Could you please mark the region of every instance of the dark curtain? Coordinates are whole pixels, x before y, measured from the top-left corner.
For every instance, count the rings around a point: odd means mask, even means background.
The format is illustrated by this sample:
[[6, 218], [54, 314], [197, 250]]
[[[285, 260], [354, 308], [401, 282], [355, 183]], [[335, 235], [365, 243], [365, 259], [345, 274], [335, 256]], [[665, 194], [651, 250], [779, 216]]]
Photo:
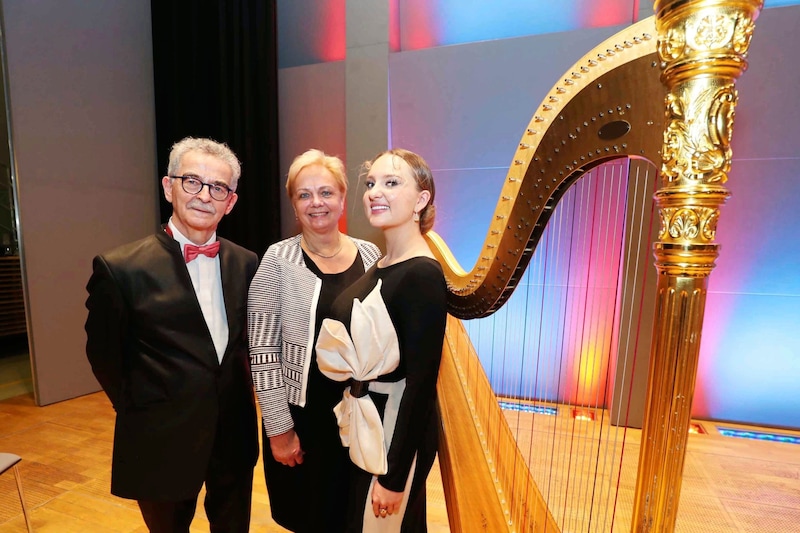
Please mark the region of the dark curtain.
[[[242, 175], [238, 187], [239, 200], [232, 212], [222, 220], [217, 233], [261, 255], [280, 235], [280, 201], [283, 185], [279, 175], [278, 146], [276, 0], [151, 0], [153, 40], [157, 149], [159, 176], [166, 174], [170, 145], [186, 136], [207, 137], [228, 144], [242, 162]], [[160, 210], [162, 221], [166, 221], [171, 213], [171, 205], [164, 200], [159, 181]]]

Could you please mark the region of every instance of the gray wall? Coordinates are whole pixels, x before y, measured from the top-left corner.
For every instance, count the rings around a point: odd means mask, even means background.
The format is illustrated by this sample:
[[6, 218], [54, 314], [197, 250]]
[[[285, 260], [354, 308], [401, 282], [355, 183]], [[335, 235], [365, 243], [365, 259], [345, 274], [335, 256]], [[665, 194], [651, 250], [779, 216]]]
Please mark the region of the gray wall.
[[[346, 157], [345, 126], [345, 65], [343, 61], [288, 68], [280, 70], [278, 95], [279, 101], [280, 171], [284, 181], [293, 158], [310, 148], [318, 148], [345, 161]], [[281, 229], [284, 237], [296, 234], [299, 230], [290, 204], [284, 194], [281, 205]]]
[[[293, 158], [309, 148], [318, 148], [345, 161], [349, 182], [346, 211], [348, 234], [382, 244], [382, 234], [367, 223], [361, 202], [362, 189], [358, 188], [360, 165], [389, 146], [389, 110], [386, 104], [389, 97], [389, 3], [372, 0], [349, 0], [346, 4], [346, 60], [313, 64], [320, 51], [311, 49], [309, 43], [301, 37], [322, 31], [328, 22], [325, 17], [333, 3], [314, 2], [310, 0], [283, 0], [278, 2], [279, 65], [293, 65], [279, 70], [280, 134], [280, 174], [285, 178]], [[284, 238], [299, 231], [290, 202], [284, 196], [281, 211], [281, 225]]]
[[80, 0], [3, 0], [12, 138], [20, 202], [19, 211], [29, 327], [37, 404], [44, 405], [100, 389], [85, 358], [85, 286], [90, 274], [93, 255], [152, 232], [157, 225], [157, 182], [150, 9], [150, 0], [110, 0], [87, 2]]

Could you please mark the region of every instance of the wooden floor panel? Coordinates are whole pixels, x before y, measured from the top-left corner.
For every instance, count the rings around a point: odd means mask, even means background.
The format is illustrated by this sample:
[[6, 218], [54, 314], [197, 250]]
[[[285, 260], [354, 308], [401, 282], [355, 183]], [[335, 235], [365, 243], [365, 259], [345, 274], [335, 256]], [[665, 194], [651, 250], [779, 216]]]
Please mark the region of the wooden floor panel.
[[[696, 421], [707, 433], [689, 435], [681, 487], [681, 495], [675, 529], [676, 533], [800, 533], [800, 445], [783, 442], [770, 442], [722, 436], [715, 422]], [[522, 450], [530, 449], [529, 467], [541, 491], [550, 490], [549, 502], [558, 501], [551, 509], [559, 524], [568, 524], [564, 531], [604, 533], [610, 530], [607, 511], [613, 509], [614, 531], [630, 532], [641, 431], [637, 429], [622, 429], [611, 426], [599, 409], [595, 422], [574, 423], [567, 409], [559, 409], [557, 416], [511, 412], [505, 414]], [[591, 515], [586, 511], [588, 498], [565, 496], [567, 486], [577, 494], [590, 494], [594, 501], [606, 502], [605, 497], [613, 492], [614, 499]], [[583, 492], [577, 486], [584, 479], [592, 479], [593, 487]], [[768, 430], [764, 431], [799, 437], [800, 432]], [[721, 426], [752, 430], [762, 429], [721, 423]], [[621, 464], [622, 474], [618, 476], [612, 469]], [[593, 474], [596, 464], [601, 474]]]
[[[29, 394], [0, 401], [0, 451], [15, 453], [23, 457], [20, 467], [27, 502], [37, 533], [146, 533], [136, 503], [109, 495], [114, 413], [105, 396], [98, 393], [44, 407], [37, 407]], [[800, 533], [800, 445], [722, 437], [711, 423], [703, 423], [709, 434], [689, 437], [676, 533]], [[0, 476], [0, 533], [25, 533], [25, 527], [12, 472]], [[261, 462], [255, 469], [251, 531], [255, 533], [272, 533], [286, 531], [271, 521]], [[428, 482], [429, 529], [430, 533], [444, 533], [449, 531], [439, 472], [435, 467]], [[192, 533], [208, 533], [208, 525], [200, 502], [192, 529]], [[629, 520], [633, 503], [623, 498], [618, 503], [617, 513]], [[635, 470], [635, 462], [628, 458], [622, 468]], [[628, 445], [639, 448], [635, 434]], [[629, 483], [621, 492], [633, 490]], [[614, 530], [627, 533], [625, 527]]]

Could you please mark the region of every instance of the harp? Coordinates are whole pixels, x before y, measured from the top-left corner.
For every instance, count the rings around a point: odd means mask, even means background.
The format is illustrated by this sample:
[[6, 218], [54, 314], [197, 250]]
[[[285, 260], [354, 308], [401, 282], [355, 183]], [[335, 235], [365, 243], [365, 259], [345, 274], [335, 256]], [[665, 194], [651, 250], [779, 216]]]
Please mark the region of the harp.
[[[733, 81], [746, 69], [745, 57], [762, 2], [758, 0], [656, 0], [655, 16], [637, 23], [599, 45], [576, 63], [550, 91], [523, 133], [509, 169], [478, 260], [469, 272], [461, 268], [442, 239], [431, 231], [428, 241], [443, 267], [449, 290], [449, 314], [438, 387], [442, 429], [439, 460], [452, 531], [670, 531], [674, 529], [697, 361], [707, 279], [717, 255], [714, 233], [721, 205], [728, 195], [724, 186], [731, 158], [729, 145], [736, 97]], [[602, 389], [614, 392], [589, 408], [602, 414], [604, 424], [593, 434], [579, 427], [572, 416], [567, 422], [540, 413], [587, 408], [585, 400], [563, 403], [533, 386], [529, 394], [495, 392], [463, 320], [494, 316], [520, 287], [533, 284], [525, 276], [538, 248], [552, 235], [547, 225], [558, 217], [560, 208], [589, 177], [609, 170], [620, 174], [624, 189], [596, 194], [628, 198], [618, 219], [627, 230], [618, 245], [619, 271], [633, 278], [628, 260], [642, 253], [630, 230], [634, 227], [646, 228], [649, 211], [658, 235], [643, 228], [637, 238], [651, 244], [657, 272], [650, 281], [633, 280], [627, 291], [641, 296], [618, 301], [611, 310], [610, 330], [617, 340], [606, 342], [614, 368], [626, 367], [619, 358], [644, 357], [636, 363], [646, 374], [646, 393], [631, 393], [629, 370], [618, 372]], [[652, 330], [645, 349], [623, 347], [624, 316], [633, 316]], [[641, 406], [641, 436], [626, 444], [628, 417], [604, 414], [614, 410], [628, 412], [636, 400]], [[501, 408], [502, 402], [533, 413], [523, 425]], [[526, 358], [550, 358], [541, 341]], [[571, 452], [580, 443], [589, 453], [591, 460], [577, 460]], [[628, 490], [633, 505], [623, 509], [618, 502], [620, 490]], [[577, 320], [559, 330], [590, 327]], [[515, 328], [521, 338], [526, 328], [523, 320]], [[625, 457], [625, 447], [639, 451]], [[584, 185], [596, 191], [602, 186]]]

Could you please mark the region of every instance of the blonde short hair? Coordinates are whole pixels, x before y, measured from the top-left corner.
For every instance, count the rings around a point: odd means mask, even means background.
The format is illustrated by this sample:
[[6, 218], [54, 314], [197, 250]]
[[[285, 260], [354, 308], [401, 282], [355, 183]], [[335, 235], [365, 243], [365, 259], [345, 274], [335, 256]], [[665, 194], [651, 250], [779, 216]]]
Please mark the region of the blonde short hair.
[[294, 192], [294, 187], [297, 176], [303, 168], [313, 165], [319, 165], [327, 169], [332, 175], [342, 193], [346, 195], [348, 184], [344, 164], [338, 157], [325, 154], [323, 151], [316, 149], [310, 149], [295, 158], [290, 166], [287, 177], [286, 184], [287, 195], [291, 199]]

